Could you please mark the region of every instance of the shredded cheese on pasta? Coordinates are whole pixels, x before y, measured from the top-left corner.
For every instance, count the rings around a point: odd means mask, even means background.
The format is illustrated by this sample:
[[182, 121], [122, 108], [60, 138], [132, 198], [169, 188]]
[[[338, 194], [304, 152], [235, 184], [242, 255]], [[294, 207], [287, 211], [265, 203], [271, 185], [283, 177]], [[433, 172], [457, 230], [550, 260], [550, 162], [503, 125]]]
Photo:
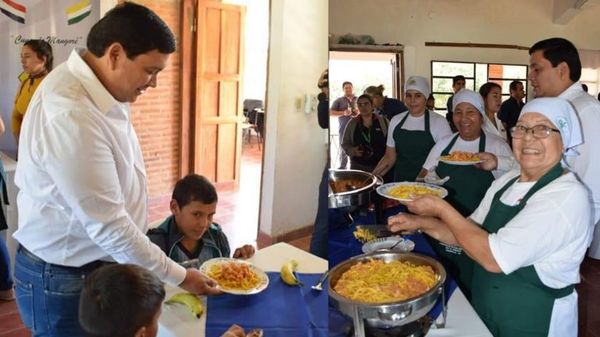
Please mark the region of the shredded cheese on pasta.
[[228, 263], [216, 264], [211, 267], [208, 273], [208, 276], [215, 280], [219, 285], [221, 287], [225, 289], [238, 290], [249, 290], [254, 288], [259, 285], [260, 281], [258, 276], [247, 264], [230, 262]]
[[430, 265], [415, 265], [409, 262], [397, 261], [386, 262], [382, 260], [371, 259], [366, 262], [355, 264], [342, 274], [334, 288], [337, 293], [352, 300], [368, 303], [378, 303], [395, 302], [400, 301], [418, 296], [430, 290], [436, 283], [438, 279], [437, 275]]
[[398, 185], [400, 186], [393, 187], [389, 189], [388, 194], [393, 197], [407, 200], [412, 199], [415, 197], [426, 195], [431, 195], [442, 196], [442, 191], [431, 188], [425, 186], [413, 185]]

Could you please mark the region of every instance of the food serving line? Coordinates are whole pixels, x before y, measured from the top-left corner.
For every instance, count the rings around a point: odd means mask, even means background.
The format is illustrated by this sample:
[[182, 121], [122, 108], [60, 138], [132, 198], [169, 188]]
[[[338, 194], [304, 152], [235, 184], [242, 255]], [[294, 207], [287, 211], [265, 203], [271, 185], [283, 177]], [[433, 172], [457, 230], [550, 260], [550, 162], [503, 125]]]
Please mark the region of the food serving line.
[[[425, 303], [439, 292], [435, 288], [418, 301], [405, 301], [388, 305], [370, 306], [358, 304], [344, 307], [340, 305], [337, 300], [330, 300], [329, 327], [331, 337], [364, 336], [366, 331], [369, 335], [396, 336], [422, 336], [423, 331], [428, 331], [426, 336], [459, 336], [463, 337], [490, 336], [492, 335], [475, 312], [450, 275], [447, 275], [445, 285], [440, 287], [437, 303]], [[381, 184], [375, 176], [371, 181], [364, 179], [366, 172], [349, 170], [332, 170], [329, 181], [347, 179], [353, 182], [348, 185], [358, 193], [331, 193], [329, 200], [330, 211], [329, 220], [329, 267], [332, 271], [338, 265], [343, 268], [363, 260], [361, 256], [363, 244], [356, 239], [353, 234], [359, 224], [368, 229], [370, 224], [381, 223], [390, 216], [406, 210], [404, 206], [400, 205], [383, 210], [383, 214], [375, 214], [367, 209], [370, 197]], [[403, 254], [395, 252], [376, 252], [376, 257], [388, 261], [394, 259], [403, 259], [414, 260], [423, 257], [430, 260], [438, 258], [423, 234], [405, 236], [414, 242], [414, 254]], [[448, 296], [446, 308], [448, 313], [444, 320], [443, 311], [442, 299], [444, 295]], [[410, 322], [416, 316], [424, 316], [428, 309], [432, 308], [427, 315], [432, 319], [425, 318]], [[405, 326], [388, 326], [384, 329], [377, 329], [395, 321]], [[399, 239], [386, 240], [390, 246]], [[432, 320], [436, 321], [428, 328], [428, 323]], [[334, 284], [337, 275], [331, 275]], [[414, 312], [426, 308], [424, 313]], [[350, 217], [345, 215], [352, 212]], [[433, 265], [438, 263], [432, 260]], [[406, 319], [410, 320], [404, 325]]]
[[[304, 337], [308, 336], [319, 337], [328, 336], [328, 324], [327, 309], [328, 297], [326, 289], [320, 292], [311, 289], [312, 285], [316, 284], [322, 274], [327, 271], [328, 265], [327, 261], [285, 243], [278, 243], [257, 251], [253, 257], [247, 260], [267, 273], [269, 278], [269, 285], [264, 291], [253, 295], [236, 295], [226, 294], [202, 298], [206, 311], [198, 319], [183, 305], [163, 305], [163, 311], [159, 321], [158, 337], [219, 337], [233, 324], [238, 324], [247, 331], [251, 329], [263, 329], [265, 337]], [[298, 261], [297, 276], [304, 285], [293, 287], [282, 283], [279, 274], [281, 267], [291, 259]], [[183, 290], [179, 288], [166, 286], [166, 299]]]

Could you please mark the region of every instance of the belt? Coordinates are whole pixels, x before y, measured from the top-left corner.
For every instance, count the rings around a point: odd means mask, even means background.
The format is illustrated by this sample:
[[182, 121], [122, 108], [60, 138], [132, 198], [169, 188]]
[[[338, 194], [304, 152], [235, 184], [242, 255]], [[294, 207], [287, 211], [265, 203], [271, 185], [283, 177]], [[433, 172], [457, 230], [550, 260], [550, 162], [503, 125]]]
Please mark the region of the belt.
[[93, 261], [84, 265], [77, 267], [66, 266], [49, 263], [40, 258], [28, 250], [22, 245], [19, 245], [17, 251], [19, 252], [28, 258], [38, 263], [49, 265], [67, 270], [74, 271], [91, 271], [96, 269], [104, 265], [110, 264], [114, 264], [114, 262], [111, 262], [99, 260]]

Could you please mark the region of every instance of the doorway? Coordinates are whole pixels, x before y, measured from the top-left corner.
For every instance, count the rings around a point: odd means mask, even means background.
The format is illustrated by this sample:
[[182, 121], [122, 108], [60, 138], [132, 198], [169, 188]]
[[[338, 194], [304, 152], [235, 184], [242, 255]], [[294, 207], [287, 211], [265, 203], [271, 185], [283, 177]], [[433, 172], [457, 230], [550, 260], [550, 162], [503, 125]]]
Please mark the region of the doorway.
[[[403, 81], [402, 70], [402, 52], [378, 51], [370, 51], [360, 50], [352, 51], [330, 50], [329, 55], [329, 81], [331, 104], [337, 98], [343, 96], [342, 83], [349, 80], [353, 85], [354, 93], [357, 97], [361, 95], [367, 87], [383, 85], [385, 89], [384, 95], [395, 98], [399, 98]], [[331, 168], [340, 168], [340, 154], [341, 150], [340, 143], [343, 131], [339, 129], [338, 117], [332, 117], [330, 120], [330, 142]]]

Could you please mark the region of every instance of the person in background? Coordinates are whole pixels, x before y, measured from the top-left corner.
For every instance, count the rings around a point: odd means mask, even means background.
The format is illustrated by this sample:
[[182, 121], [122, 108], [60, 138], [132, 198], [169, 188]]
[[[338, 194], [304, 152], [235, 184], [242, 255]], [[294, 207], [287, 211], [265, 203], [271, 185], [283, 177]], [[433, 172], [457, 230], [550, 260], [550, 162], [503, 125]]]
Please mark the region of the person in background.
[[449, 97], [446, 104], [447, 108], [446, 120], [449, 124], [451, 128], [452, 132], [456, 132], [457, 128], [453, 124], [453, 111], [452, 109], [453, 105], [452, 101], [455, 94], [462, 89], [466, 87], [466, 78], [462, 75], [457, 75], [452, 78], [452, 87], [454, 94]]
[[[566, 158], [564, 165], [574, 172], [591, 193], [593, 201], [593, 216], [596, 230], [588, 252], [588, 256], [595, 259], [600, 259], [600, 176], [597, 172], [600, 172], [600, 133], [598, 129], [600, 124], [600, 102], [583, 90], [580, 81], [582, 68], [578, 50], [568, 39], [554, 37], [536, 42], [529, 50], [530, 60], [530, 68], [528, 76], [536, 97], [558, 97], [568, 100], [574, 107], [582, 128], [583, 142], [575, 147], [573, 151], [578, 153], [578, 156], [570, 156]], [[494, 169], [498, 167], [509, 167], [514, 163], [504, 158], [498, 158], [492, 154], [479, 154], [485, 160], [481, 165], [486, 169]]]
[[[314, 228], [311, 239], [309, 252], [326, 260], [328, 256], [328, 182], [330, 161], [329, 154], [329, 147], [326, 152], [327, 157], [327, 161], [323, 171], [319, 186], [317, 212], [314, 223]], [[325, 129], [329, 132], [329, 97], [328, 74], [327, 68], [319, 78], [317, 86], [322, 92], [318, 95], [319, 101], [317, 108], [318, 121], [321, 128]]]
[[[438, 161], [441, 156], [445, 156], [455, 151], [459, 151], [471, 153], [487, 152], [496, 154], [498, 156], [512, 156], [512, 152], [506, 141], [497, 135], [486, 132], [482, 128], [485, 119], [484, 104], [480, 94], [464, 88], [456, 94], [453, 99], [454, 123], [458, 129], [458, 133], [443, 139], [436, 143], [430, 152], [417, 179], [422, 178], [425, 182], [441, 185], [449, 191], [446, 199], [462, 216], [468, 216], [478, 207], [487, 190], [494, 180], [507, 172], [496, 170], [492, 172], [481, 169], [473, 165], [460, 165]], [[452, 246], [448, 246], [432, 238], [432, 246], [443, 260], [448, 271], [456, 280], [466, 297], [470, 299], [472, 268], [472, 261], [462, 250]]]
[[410, 76], [406, 82], [405, 87], [405, 102], [408, 107], [408, 111], [395, 116], [391, 121], [388, 129], [385, 154], [372, 172], [376, 175], [384, 176], [394, 166], [394, 181], [414, 181], [421, 170], [429, 152], [436, 142], [452, 134], [448, 124], [444, 118], [436, 113], [431, 113], [425, 108], [426, 100], [430, 93], [428, 80], [420, 76]]
[[[357, 98], [353, 93], [353, 86], [351, 82], [345, 81], [343, 85], [344, 96], [337, 98], [333, 103], [330, 110], [330, 116], [338, 116], [339, 126], [339, 141], [341, 145], [343, 134], [347, 124], [351, 118], [358, 114], [358, 110], [356, 104]], [[344, 151], [340, 150], [339, 155], [339, 169], [346, 169], [348, 162], [348, 156]]]
[[345, 130], [342, 141], [342, 148], [350, 158], [350, 168], [363, 171], [370, 172], [374, 169], [385, 153], [388, 122], [386, 118], [378, 115], [373, 112], [372, 97], [366, 94], [362, 94], [358, 99], [357, 103], [360, 114], [349, 121]]
[[167, 284], [180, 287], [192, 293], [207, 295], [220, 293], [213, 281], [194, 268], [186, 269], [171, 259], [147, 238], [148, 193], [145, 167], [141, 148], [132, 122], [128, 103], [133, 102], [149, 88], [157, 87], [157, 74], [166, 67], [170, 54], [175, 51], [176, 40], [168, 26], [150, 8], [124, 1], [107, 12], [91, 29], [87, 37], [87, 49], [74, 49], [64, 63], [55, 68], [41, 83], [31, 101], [22, 126], [15, 181], [19, 191], [17, 198], [19, 225], [13, 236], [19, 244], [15, 260], [15, 291], [21, 319], [34, 336], [56, 336], [75, 337], [83, 335], [78, 319], [79, 296], [85, 277], [104, 264], [114, 262], [140, 265], [154, 273]]
[[513, 129], [513, 150], [520, 167], [494, 181], [476, 211], [467, 219], [440, 197], [427, 196], [405, 203], [410, 211], [419, 216], [397, 215], [389, 219], [390, 229], [395, 232], [420, 228], [433, 237], [447, 244], [459, 246], [475, 261], [472, 282], [472, 305], [494, 337], [576, 337], [578, 326], [578, 297], [574, 287], [580, 280], [579, 268], [593, 231], [592, 209], [588, 192], [575, 175], [561, 166], [561, 159], [577, 154], [572, 150], [582, 142], [581, 128], [573, 107], [566, 100], [559, 98], [537, 98], [524, 105], [519, 121]]
[[18, 147], [21, 127], [22, 122], [28, 107], [30, 100], [41, 82], [45, 77], [53, 68], [53, 54], [51, 45], [45, 41], [38, 39], [33, 39], [24, 43], [21, 52], [21, 61], [23, 68], [23, 72], [20, 77], [21, 83], [14, 102], [14, 107], [12, 113], [12, 131]]
[[479, 92], [485, 103], [485, 115], [486, 117], [484, 121], [483, 128], [488, 133], [497, 135], [505, 140], [507, 139], [506, 125], [498, 118], [497, 113], [500, 109], [502, 101], [502, 89], [500, 85], [492, 82], [489, 82], [484, 84], [480, 87]]
[[[159, 318], [162, 312], [162, 304], [165, 298], [165, 292], [164, 285], [155, 274], [139, 266], [130, 264], [110, 264], [97, 269], [86, 278], [81, 292], [79, 310], [79, 321], [86, 335], [90, 337], [157, 337]], [[232, 325], [223, 336], [246, 337], [242, 328], [236, 325]]]
[[[0, 238], [0, 301], [11, 301], [15, 299], [14, 294], [12, 274], [10, 268], [10, 257], [4, 240]], [[0, 159], [0, 186], [2, 194], [0, 197], [0, 202], [8, 205], [8, 196], [6, 182], [6, 176], [3, 165], [3, 163]], [[0, 207], [0, 231], [8, 229], [8, 226], [4, 212], [3, 207]], [[2, 119], [0, 117], [0, 136], [5, 132], [5, 126]]]
[[583, 90], [587, 93], [588, 93], [588, 86], [585, 84], [581, 84]]
[[600, 101], [600, 93], [598, 93], [597, 99]]
[[[497, 115], [500, 120], [506, 125], [506, 129], [509, 130], [515, 125], [520, 115], [521, 110], [524, 104], [523, 99], [525, 96], [524, 87], [522, 82], [517, 80], [513, 80], [509, 85], [510, 97], [502, 103], [499, 111]], [[512, 137], [508, 131], [507, 133], [507, 139], [508, 143], [512, 148]]]
[[434, 111], [435, 109], [435, 98], [432, 93], [431, 93], [427, 99], [426, 104], [426, 108], [430, 111]]
[[[156, 228], [149, 230], [147, 234], [151, 241], [159, 247], [168, 257], [177, 262], [187, 262], [185, 267], [198, 267], [207, 260], [218, 257], [230, 257], [229, 243], [220, 226], [212, 221], [217, 208], [218, 196], [215, 188], [205, 177], [195, 174], [190, 174], [176, 182], [169, 205], [172, 215], [166, 218], [163, 223]], [[235, 250], [233, 258], [251, 258], [254, 254], [254, 248], [250, 245], [245, 245]]]
[[397, 99], [388, 97], [383, 95], [384, 88], [383, 84], [378, 86], [369, 86], [364, 90], [364, 94], [369, 95], [372, 99], [374, 108], [376, 113], [381, 116], [386, 117], [389, 121], [396, 115], [400, 113], [408, 110], [405, 104], [401, 101]]

